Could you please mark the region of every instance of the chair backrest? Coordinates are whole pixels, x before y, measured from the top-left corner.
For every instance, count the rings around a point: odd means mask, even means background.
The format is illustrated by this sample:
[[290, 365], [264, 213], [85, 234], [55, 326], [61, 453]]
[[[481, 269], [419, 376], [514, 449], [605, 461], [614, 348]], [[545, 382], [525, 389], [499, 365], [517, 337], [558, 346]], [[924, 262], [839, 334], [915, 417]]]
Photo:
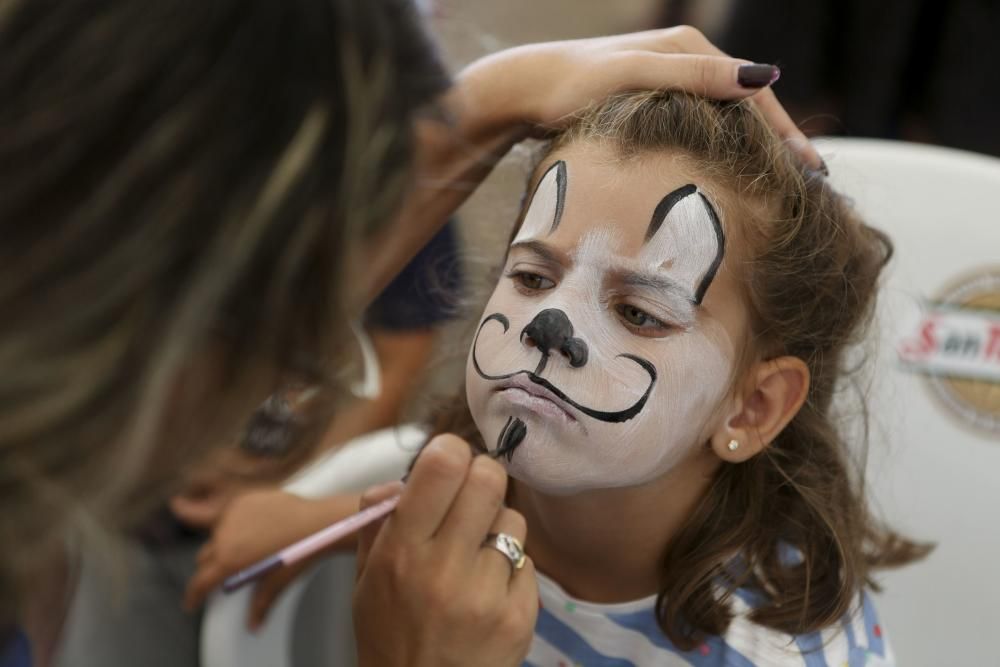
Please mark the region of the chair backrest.
[[1000, 577], [990, 574], [1000, 559], [1000, 290], [1000, 160], [949, 149], [885, 141], [829, 139], [820, 142], [835, 186], [850, 197], [866, 220], [892, 236], [896, 250], [878, 312], [877, 334], [879, 342], [870, 397], [872, 412], [868, 483], [884, 517], [895, 527], [916, 538], [938, 543], [926, 562], [880, 576], [886, 590], [879, 597], [880, 612], [902, 666], [1000, 664], [993, 633], [999, 622]]
[[[209, 600], [202, 626], [201, 667], [303, 667], [307, 664], [321, 664], [348, 667], [354, 663], [353, 633], [350, 618], [350, 603], [354, 580], [353, 556], [345, 555], [331, 560], [303, 575], [285, 590], [271, 610], [265, 623], [256, 633], [250, 633], [246, 626], [251, 598], [252, 585], [228, 595], [218, 592]], [[344, 445], [306, 469], [284, 486], [286, 490], [305, 497], [314, 497], [360, 491], [372, 485], [401, 478], [418, 447], [426, 440], [426, 432], [412, 425], [365, 435]], [[311, 597], [307, 588], [319, 588], [322, 595]]]

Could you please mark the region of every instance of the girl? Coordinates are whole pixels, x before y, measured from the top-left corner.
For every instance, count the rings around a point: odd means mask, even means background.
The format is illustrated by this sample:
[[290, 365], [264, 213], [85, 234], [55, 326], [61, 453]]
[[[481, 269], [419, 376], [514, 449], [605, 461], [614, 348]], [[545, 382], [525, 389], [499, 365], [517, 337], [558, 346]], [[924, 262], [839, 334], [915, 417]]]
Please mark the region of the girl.
[[440, 423], [505, 460], [511, 479], [506, 502], [526, 518], [530, 557], [538, 571], [541, 605], [527, 665], [891, 665], [892, 653], [867, 594], [875, 569], [909, 562], [927, 551], [882, 527], [871, 514], [833, 411], [836, 388], [848, 379], [844, 355], [870, 318], [880, 272], [892, 254], [888, 238], [861, 222], [821, 175], [800, 168], [756, 112], [742, 104], [715, 104], [679, 94], [643, 93], [618, 97], [586, 114], [553, 141], [532, 182], [534, 188], [514, 234], [499, 281], [486, 307], [469, 351], [466, 381], [468, 403]]

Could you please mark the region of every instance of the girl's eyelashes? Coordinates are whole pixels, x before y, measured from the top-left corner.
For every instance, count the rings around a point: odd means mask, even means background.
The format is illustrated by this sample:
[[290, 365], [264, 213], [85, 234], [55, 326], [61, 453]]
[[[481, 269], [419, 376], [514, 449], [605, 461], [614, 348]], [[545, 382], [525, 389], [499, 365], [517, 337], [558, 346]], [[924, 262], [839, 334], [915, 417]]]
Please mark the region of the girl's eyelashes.
[[554, 281], [539, 274], [526, 271], [513, 271], [508, 273], [508, 277], [513, 279], [515, 286], [521, 291], [528, 293], [547, 290], [552, 288], [556, 285]]
[[636, 306], [626, 303], [615, 305], [614, 309], [625, 326], [635, 334], [648, 337], [661, 337], [667, 335], [673, 327], [655, 318]]

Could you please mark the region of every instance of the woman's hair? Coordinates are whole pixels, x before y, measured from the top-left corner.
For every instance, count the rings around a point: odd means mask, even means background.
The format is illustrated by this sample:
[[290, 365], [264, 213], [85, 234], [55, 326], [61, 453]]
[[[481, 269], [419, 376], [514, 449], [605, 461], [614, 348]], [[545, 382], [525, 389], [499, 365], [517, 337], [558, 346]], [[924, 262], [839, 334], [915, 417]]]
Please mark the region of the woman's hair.
[[25, 582], [46, 548], [59, 545], [73, 532], [160, 500], [170, 484], [213, 443], [235, 443], [254, 406], [284, 380], [332, 381], [333, 351], [345, 347], [346, 301], [341, 291], [347, 248], [392, 216], [409, 175], [413, 114], [447, 87], [449, 80], [408, 0], [0, 0], [0, 414], [0, 623], [23, 599]]
[[[746, 248], [732, 268], [742, 274], [752, 329], [738, 367], [784, 355], [793, 355], [807, 363], [811, 377], [807, 400], [793, 420], [761, 454], [743, 463], [721, 465], [703, 498], [663, 555], [657, 615], [663, 631], [681, 648], [692, 648], [703, 636], [724, 634], [733, 616], [729, 601], [736, 587], [755, 589], [763, 601], [749, 614], [753, 622], [788, 633], [808, 633], [839, 621], [857, 602], [860, 588], [876, 586], [870, 577], [874, 569], [899, 565], [924, 555], [929, 548], [905, 540], [879, 523], [870, 512], [865, 498], [863, 466], [855, 466], [834, 403], [835, 396], [852, 383], [853, 370], [863, 366], [856, 353], [872, 315], [880, 276], [893, 251], [887, 236], [865, 224], [822, 176], [804, 169], [751, 104], [711, 102], [675, 92], [623, 94], [584, 114], [549, 144], [549, 153], [578, 141], [599, 141], [615, 148], [624, 160], [667, 149], [685, 156], [693, 168], [740, 202], [727, 218]], [[442, 415], [437, 426], [481, 442], [466, 408]], [[863, 433], [867, 434], [867, 412], [862, 408]]]

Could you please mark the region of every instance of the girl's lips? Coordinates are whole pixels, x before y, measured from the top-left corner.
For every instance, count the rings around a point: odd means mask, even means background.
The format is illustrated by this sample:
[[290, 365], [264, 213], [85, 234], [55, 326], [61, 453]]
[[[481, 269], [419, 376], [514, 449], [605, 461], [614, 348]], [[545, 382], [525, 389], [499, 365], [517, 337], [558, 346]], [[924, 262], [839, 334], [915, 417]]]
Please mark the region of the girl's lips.
[[569, 406], [549, 390], [529, 380], [526, 376], [518, 375], [501, 382], [496, 391], [510, 402], [524, 407], [537, 413], [554, 418], [562, 419], [568, 422], [576, 422], [576, 418]]

